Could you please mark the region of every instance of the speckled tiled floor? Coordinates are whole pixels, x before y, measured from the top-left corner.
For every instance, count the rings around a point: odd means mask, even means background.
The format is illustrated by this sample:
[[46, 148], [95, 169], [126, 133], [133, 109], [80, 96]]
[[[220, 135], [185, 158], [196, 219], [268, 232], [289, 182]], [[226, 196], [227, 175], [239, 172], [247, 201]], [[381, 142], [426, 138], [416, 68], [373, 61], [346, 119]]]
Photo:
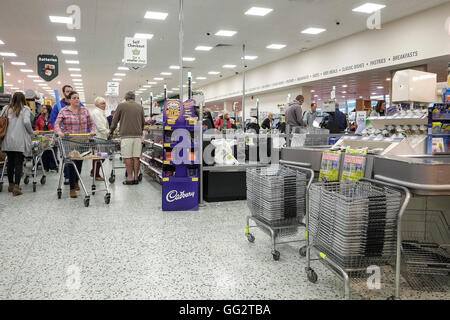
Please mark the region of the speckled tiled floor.
[[[269, 236], [254, 228], [255, 243], [249, 243], [244, 235], [245, 227], [245, 218], [248, 213], [245, 201], [216, 204], [207, 204], [197, 212], [161, 212], [161, 187], [146, 176], [139, 186], [122, 186], [120, 177], [112, 187], [112, 200], [110, 206], [103, 203], [103, 193], [93, 196], [90, 207], [85, 209], [81, 198], [69, 200], [67, 187], [64, 191], [62, 200], [57, 200], [56, 194], [57, 174], [51, 174], [47, 179], [47, 184], [33, 193], [30, 185], [23, 187], [25, 194], [15, 199], [4, 190], [0, 195], [0, 299], [343, 299], [343, 283], [318, 262], [312, 263], [319, 276], [319, 281], [315, 284], [308, 283], [304, 272], [305, 262], [298, 254], [298, 245], [284, 245], [280, 247], [281, 259], [277, 262], [272, 260]], [[423, 299], [450, 299], [449, 293], [427, 294], [404, 289], [402, 298]], [[373, 292], [373, 298], [385, 299], [387, 292]], [[88, 164], [83, 168], [86, 176]], [[356, 293], [353, 298], [361, 298]]]

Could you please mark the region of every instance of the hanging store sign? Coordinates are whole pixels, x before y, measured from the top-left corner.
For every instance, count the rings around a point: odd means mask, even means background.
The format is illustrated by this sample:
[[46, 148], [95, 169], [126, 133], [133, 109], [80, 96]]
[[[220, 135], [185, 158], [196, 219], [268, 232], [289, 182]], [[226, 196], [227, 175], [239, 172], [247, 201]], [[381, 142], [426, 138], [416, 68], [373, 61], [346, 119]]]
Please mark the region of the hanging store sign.
[[118, 97], [119, 95], [119, 82], [107, 82], [107, 88], [106, 95], [113, 97]]
[[38, 55], [37, 60], [37, 72], [40, 77], [44, 80], [48, 82], [51, 81], [57, 77], [59, 73], [58, 62], [58, 57], [54, 55]]
[[124, 64], [138, 67], [147, 64], [147, 40], [145, 39], [134, 38], [126, 37], [124, 45]]

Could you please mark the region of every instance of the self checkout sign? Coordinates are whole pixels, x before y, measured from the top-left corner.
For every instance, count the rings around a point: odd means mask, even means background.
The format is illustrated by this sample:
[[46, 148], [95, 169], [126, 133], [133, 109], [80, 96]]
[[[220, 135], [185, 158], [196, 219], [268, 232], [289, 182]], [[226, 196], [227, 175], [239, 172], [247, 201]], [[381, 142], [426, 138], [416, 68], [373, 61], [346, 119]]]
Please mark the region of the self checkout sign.
[[48, 82], [51, 81], [57, 77], [59, 73], [58, 61], [58, 57], [54, 55], [38, 55], [37, 60], [37, 72], [39, 76], [43, 79]]

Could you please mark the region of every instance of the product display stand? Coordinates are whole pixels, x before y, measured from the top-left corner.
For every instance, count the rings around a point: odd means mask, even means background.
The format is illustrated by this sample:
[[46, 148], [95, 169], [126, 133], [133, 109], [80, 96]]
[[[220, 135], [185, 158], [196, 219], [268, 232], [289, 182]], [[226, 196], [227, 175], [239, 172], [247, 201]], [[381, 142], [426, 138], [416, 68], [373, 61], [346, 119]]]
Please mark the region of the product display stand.
[[[189, 117], [193, 115], [194, 102], [192, 100], [190, 105], [186, 107], [180, 100], [166, 100], [164, 107], [164, 113], [163, 117], [164, 123], [164, 144], [164, 155], [162, 175], [163, 184], [162, 193], [162, 207], [163, 211], [185, 211], [198, 210], [199, 200], [199, 165], [195, 158], [195, 153], [191, 151], [199, 145], [192, 138], [197, 120]], [[175, 134], [177, 129], [183, 129], [182, 134], [178, 136]], [[171, 140], [176, 136], [178, 137], [178, 141]], [[185, 135], [189, 132], [189, 136]]]

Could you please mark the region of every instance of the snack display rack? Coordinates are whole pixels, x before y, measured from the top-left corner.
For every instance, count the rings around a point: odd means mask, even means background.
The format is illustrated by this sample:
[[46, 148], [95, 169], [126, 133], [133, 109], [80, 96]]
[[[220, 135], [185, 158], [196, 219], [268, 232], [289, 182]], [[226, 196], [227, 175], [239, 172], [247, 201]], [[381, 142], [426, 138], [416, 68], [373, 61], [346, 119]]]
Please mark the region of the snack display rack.
[[146, 134], [143, 142], [145, 147], [145, 151], [142, 154], [140, 161], [142, 164], [144, 171], [152, 177], [159, 183], [162, 183], [163, 156], [164, 147], [163, 146], [163, 132], [162, 127], [158, 126], [154, 126], [146, 128]]
[[443, 104], [434, 104], [434, 107], [429, 108], [428, 123], [428, 133], [427, 148], [428, 154], [450, 154], [450, 103]]
[[180, 100], [166, 100], [164, 106], [163, 121], [164, 119], [163, 134], [163, 151], [162, 176], [162, 207], [163, 211], [185, 211], [198, 210], [199, 202], [199, 187], [200, 165], [197, 151], [201, 141], [195, 141], [196, 136], [194, 133], [195, 129], [201, 130], [201, 126], [197, 127], [197, 120], [194, 116], [195, 100], [189, 100], [184, 103]]

